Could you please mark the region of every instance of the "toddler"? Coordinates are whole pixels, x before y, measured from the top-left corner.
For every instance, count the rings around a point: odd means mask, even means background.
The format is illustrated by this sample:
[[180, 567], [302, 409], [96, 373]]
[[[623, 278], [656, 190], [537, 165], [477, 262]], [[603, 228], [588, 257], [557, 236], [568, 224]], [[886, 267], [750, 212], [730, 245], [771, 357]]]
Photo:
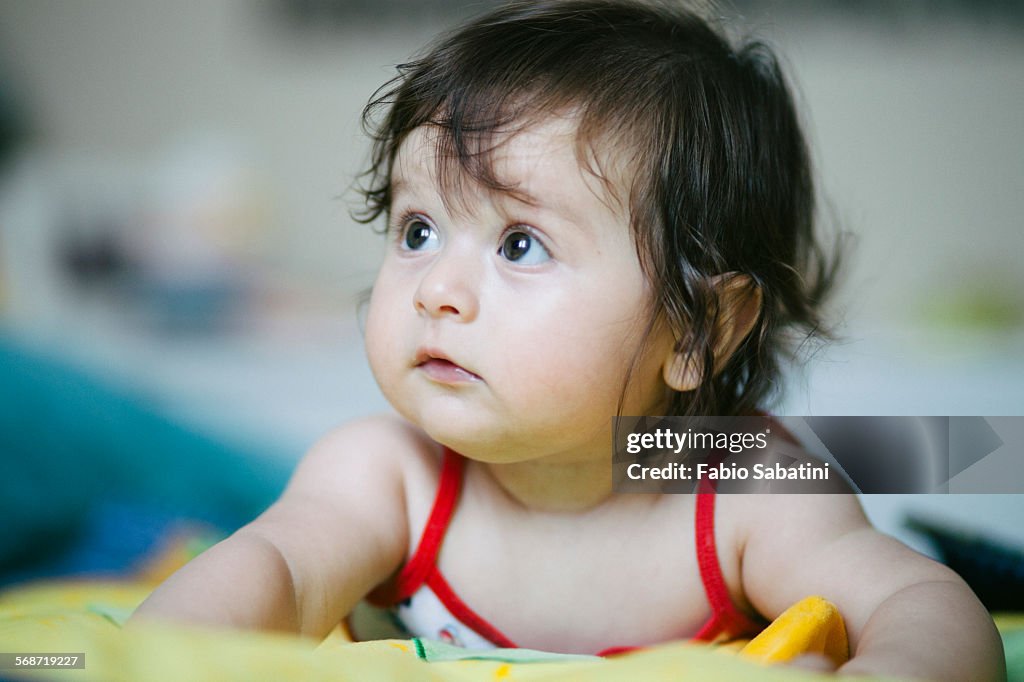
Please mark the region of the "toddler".
[[840, 607], [854, 656], [841, 670], [956, 680], [1002, 678], [1001, 647], [988, 614], [956, 574], [872, 530], [853, 495], [612, 494], [611, 425], [614, 415], [755, 415], [777, 383], [787, 341], [815, 331], [831, 268], [813, 237], [813, 187], [807, 153], [790, 92], [770, 51], [758, 43], [735, 48], [712, 23], [685, 8], [614, 0], [568, 0], [506, 4], [444, 37], [382, 89], [365, 113], [375, 139], [364, 220], [387, 219], [387, 252], [370, 299], [364, 339], [374, 376], [398, 415], [359, 420], [328, 435], [304, 458], [283, 496], [260, 517], [193, 561], [153, 593], [136, 615], [241, 627], [285, 630], [323, 638], [364, 598], [390, 606], [409, 633], [472, 647], [515, 646], [586, 654], [683, 638], [707, 640], [750, 634], [806, 595], [820, 594]]

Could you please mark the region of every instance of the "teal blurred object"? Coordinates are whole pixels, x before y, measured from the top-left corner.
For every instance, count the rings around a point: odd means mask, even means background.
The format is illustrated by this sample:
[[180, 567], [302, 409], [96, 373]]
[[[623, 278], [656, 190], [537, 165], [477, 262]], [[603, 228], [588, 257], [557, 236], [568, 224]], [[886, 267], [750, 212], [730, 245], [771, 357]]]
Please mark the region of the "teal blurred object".
[[1020, 629], [1012, 632], [1004, 633], [1003, 638], [1004, 649], [1007, 666], [1007, 680], [1012, 681], [1024, 680], [1024, 629]]
[[256, 516], [281, 493], [289, 475], [286, 459], [270, 452], [252, 452], [192, 430], [163, 415], [145, 401], [52, 358], [37, 353], [0, 333], [0, 575], [48, 558], [74, 539], [93, 510], [109, 502], [138, 506], [164, 514], [207, 521], [229, 531]]

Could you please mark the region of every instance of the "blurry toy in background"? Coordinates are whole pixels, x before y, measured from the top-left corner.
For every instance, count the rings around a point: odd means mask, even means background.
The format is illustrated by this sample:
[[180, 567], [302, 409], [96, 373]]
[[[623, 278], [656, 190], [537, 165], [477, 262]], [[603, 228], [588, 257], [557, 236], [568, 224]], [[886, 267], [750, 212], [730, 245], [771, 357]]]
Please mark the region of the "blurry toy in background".
[[216, 523], [182, 517], [174, 513], [141, 503], [111, 501], [99, 501], [84, 512], [63, 543], [38, 552], [28, 560], [0, 565], [0, 586], [55, 578], [94, 579], [132, 578], [153, 585], [157, 584], [200, 553], [225, 537], [226, 533]]
[[130, 243], [135, 269], [135, 300], [155, 324], [167, 331], [216, 330], [231, 322], [231, 318], [244, 307], [255, 283], [255, 263], [260, 254], [260, 237], [266, 234], [269, 211], [251, 164], [246, 161], [244, 152], [219, 138], [187, 140], [170, 151], [155, 174], [150, 205]]
[[226, 330], [243, 314], [260, 277], [262, 240], [269, 220], [265, 192], [259, 191], [254, 166], [237, 147], [214, 135], [178, 143], [161, 156], [143, 180], [141, 198], [116, 197], [108, 202], [75, 198], [61, 220], [56, 247], [60, 268], [75, 295], [106, 299], [133, 323], [163, 333], [212, 333]]
[[991, 351], [1013, 338], [1014, 333], [1024, 329], [1024, 276], [1019, 269], [995, 266], [989, 263], [977, 263], [972, 267], [964, 269], [964, 274], [957, 278], [935, 279], [940, 282], [918, 305], [918, 316], [922, 323], [942, 334], [951, 330], [983, 334], [989, 338], [984, 350]]

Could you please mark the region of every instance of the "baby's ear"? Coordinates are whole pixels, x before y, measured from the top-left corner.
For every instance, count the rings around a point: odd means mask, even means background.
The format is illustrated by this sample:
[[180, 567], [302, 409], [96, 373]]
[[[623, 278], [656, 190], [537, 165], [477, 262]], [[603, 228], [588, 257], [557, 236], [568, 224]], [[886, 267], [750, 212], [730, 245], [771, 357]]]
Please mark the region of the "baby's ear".
[[[714, 361], [714, 374], [720, 372], [754, 327], [761, 313], [762, 301], [762, 291], [748, 275], [737, 273], [727, 273], [713, 278], [712, 287], [717, 299], [717, 315], [713, 322], [712, 337]], [[663, 367], [663, 376], [667, 385], [679, 392], [692, 391], [699, 386], [705, 370], [702, 359], [688, 354], [673, 351], [671, 351]]]

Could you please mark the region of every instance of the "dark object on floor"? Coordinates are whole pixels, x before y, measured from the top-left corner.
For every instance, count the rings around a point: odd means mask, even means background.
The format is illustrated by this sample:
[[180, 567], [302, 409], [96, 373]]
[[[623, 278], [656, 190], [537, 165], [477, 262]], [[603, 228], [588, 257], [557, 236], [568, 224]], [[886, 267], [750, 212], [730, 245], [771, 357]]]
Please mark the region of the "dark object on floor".
[[1024, 611], [1024, 549], [995, 541], [978, 533], [950, 527], [942, 523], [914, 516], [907, 519], [906, 524], [908, 528], [928, 538], [938, 550], [941, 560], [961, 576], [990, 611]]

